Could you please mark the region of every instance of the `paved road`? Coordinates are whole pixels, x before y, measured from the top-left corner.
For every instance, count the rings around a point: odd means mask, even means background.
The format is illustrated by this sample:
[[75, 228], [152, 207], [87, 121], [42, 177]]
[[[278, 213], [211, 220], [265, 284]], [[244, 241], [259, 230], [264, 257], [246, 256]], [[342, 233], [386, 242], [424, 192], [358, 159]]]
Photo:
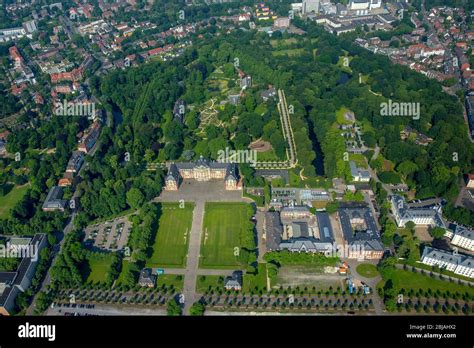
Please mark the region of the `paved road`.
[[187, 265], [185, 273], [183, 290], [184, 300], [184, 314], [189, 316], [189, 309], [195, 301], [196, 296], [195, 291], [199, 263], [201, 239], [203, 221], [205, 206], [205, 202], [199, 200], [196, 203], [193, 213], [192, 227], [191, 227], [188, 253], [187, 258]]
[[359, 274], [356, 269], [358, 264], [365, 263], [370, 263], [376, 265], [378, 262], [378, 260], [374, 261], [369, 260], [365, 260], [361, 262], [355, 259], [343, 259], [349, 264], [352, 276], [358, 279], [372, 288], [372, 298], [375, 311], [377, 315], [383, 315], [385, 312], [384, 305], [382, 300], [378, 294], [376, 288], [377, 284], [382, 280], [381, 276], [379, 275], [373, 278], [367, 278]]

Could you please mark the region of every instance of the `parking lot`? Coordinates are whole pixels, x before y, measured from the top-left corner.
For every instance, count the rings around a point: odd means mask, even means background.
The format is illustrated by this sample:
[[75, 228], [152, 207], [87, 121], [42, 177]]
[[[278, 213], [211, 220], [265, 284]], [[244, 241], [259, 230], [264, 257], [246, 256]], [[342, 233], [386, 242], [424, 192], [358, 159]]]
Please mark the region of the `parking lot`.
[[166, 315], [166, 310], [159, 308], [148, 308], [140, 306], [126, 305], [127, 306], [95, 304], [79, 304], [75, 305], [67, 303], [68, 304], [57, 304], [47, 310], [46, 315], [51, 316], [101, 316], [134, 315]]
[[86, 236], [85, 241], [88, 246], [102, 249], [114, 251], [123, 249], [127, 243], [131, 228], [131, 224], [128, 219], [128, 217], [121, 217], [114, 220], [89, 226], [85, 229]]

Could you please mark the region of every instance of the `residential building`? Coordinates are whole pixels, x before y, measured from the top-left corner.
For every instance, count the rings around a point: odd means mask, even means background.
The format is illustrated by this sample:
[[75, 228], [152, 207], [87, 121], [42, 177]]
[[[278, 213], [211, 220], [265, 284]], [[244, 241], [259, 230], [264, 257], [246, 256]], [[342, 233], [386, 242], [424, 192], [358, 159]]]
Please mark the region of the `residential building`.
[[370, 172], [367, 170], [362, 169], [357, 167], [354, 161], [350, 161], [349, 163], [352, 177], [353, 181], [360, 182], [369, 182], [371, 178]]
[[0, 29], [0, 42], [6, 42], [24, 37], [26, 34], [26, 30], [22, 27], [17, 27], [15, 28], [10, 28]]
[[269, 85], [267, 90], [262, 91], [260, 94], [261, 97], [264, 102], [265, 102], [272, 98], [275, 98], [276, 94], [276, 89], [271, 85]]
[[247, 89], [245, 88], [251, 87], [252, 83], [252, 81], [251, 76], [247, 75], [240, 79], [240, 87], [243, 89]]
[[243, 281], [243, 275], [242, 271], [234, 271], [231, 276], [226, 277], [224, 283], [224, 288], [227, 290], [231, 290], [238, 291], [242, 290]]
[[290, 19], [287, 17], [280, 17], [275, 20], [274, 25], [275, 28], [284, 29], [289, 27], [290, 25]]
[[101, 127], [99, 122], [95, 121], [91, 126], [85, 133], [79, 141], [78, 150], [85, 153], [85, 154], [89, 153], [95, 144], [100, 134], [100, 129]]
[[47, 212], [54, 211], [64, 211], [66, 207], [67, 203], [67, 201], [61, 199], [63, 194], [61, 187], [55, 186], [53, 186], [50, 190], [42, 207], [42, 210]]
[[36, 31], [37, 31], [36, 21], [35, 20], [31, 20], [23, 23], [23, 27], [26, 31], [28, 33], [32, 33]]
[[153, 273], [151, 268], [143, 268], [140, 273], [138, 285], [145, 287], [154, 287], [156, 283], [157, 276]]
[[303, 0], [302, 5], [302, 13], [304, 14], [308, 14], [312, 12], [317, 13], [315, 14], [319, 13], [320, 0]]
[[437, 266], [442, 269], [470, 278], [474, 278], [474, 258], [472, 257], [454, 253], [454, 254], [443, 250], [437, 249], [430, 247], [425, 247], [425, 248], [421, 257], [421, 263], [431, 266]]
[[78, 173], [84, 161], [84, 153], [80, 151], [74, 151], [68, 163], [66, 170], [66, 172], [73, 173]]

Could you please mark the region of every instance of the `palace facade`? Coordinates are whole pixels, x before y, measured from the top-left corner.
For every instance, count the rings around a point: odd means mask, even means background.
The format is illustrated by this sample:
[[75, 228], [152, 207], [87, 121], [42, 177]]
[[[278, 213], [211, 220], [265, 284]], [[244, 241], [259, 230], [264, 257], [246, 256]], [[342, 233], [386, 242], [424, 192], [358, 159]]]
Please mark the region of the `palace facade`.
[[226, 190], [237, 190], [242, 189], [237, 170], [237, 165], [234, 163], [225, 163], [209, 161], [201, 157], [200, 159], [194, 162], [190, 162], [172, 163], [169, 168], [168, 173], [165, 179], [165, 190], [175, 191], [178, 190], [183, 179], [191, 179], [203, 182], [214, 180], [224, 180]]

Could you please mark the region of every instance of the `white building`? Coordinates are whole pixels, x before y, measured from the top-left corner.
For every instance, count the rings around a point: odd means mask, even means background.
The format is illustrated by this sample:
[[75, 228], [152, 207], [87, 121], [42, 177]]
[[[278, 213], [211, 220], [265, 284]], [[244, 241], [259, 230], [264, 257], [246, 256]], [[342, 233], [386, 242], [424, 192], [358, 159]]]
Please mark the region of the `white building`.
[[398, 227], [405, 227], [406, 223], [410, 221], [414, 222], [417, 225], [422, 225], [436, 227], [447, 228], [442, 218], [441, 210], [441, 206], [423, 207], [409, 207], [406, 203], [404, 198], [397, 195], [391, 196], [391, 209], [394, 216], [396, 220]]
[[369, 182], [371, 178], [370, 173], [366, 170], [357, 167], [354, 161], [350, 161], [350, 168], [353, 181], [360, 182]]
[[433, 266], [437, 266], [441, 268], [452, 272], [456, 274], [471, 278], [474, 278], [474, 258], [458, 254], [452, 254], [448, 252], [442, 250], [436, 249], [429, 247], [425, 247], [421, 258], [421, 262], [426, 265]]
[[451, 241], [451, 245], [453, 245], [470, 251], [474, 251], [474, 231], [470, 230], [458, 225], [453, 232], [452, 240]]
[[382, 0], [350, 0], [348, 8], [351, 11], [355, 12], [356, 15], [368, 15], [372, 10], [381, 8], [382, 6]]
[[0, 32], [0, 42], [6, 42], [24, 37], [26, 35], [26, 31], [23, 27], [20, 27], [16, 28], [11, 28], [1, 29]]
[[302, 13], [305, 14], [312, 13], [310, 12], [318, 13], [319, 11], [320, 0], [303, 0], [302, 7]]

